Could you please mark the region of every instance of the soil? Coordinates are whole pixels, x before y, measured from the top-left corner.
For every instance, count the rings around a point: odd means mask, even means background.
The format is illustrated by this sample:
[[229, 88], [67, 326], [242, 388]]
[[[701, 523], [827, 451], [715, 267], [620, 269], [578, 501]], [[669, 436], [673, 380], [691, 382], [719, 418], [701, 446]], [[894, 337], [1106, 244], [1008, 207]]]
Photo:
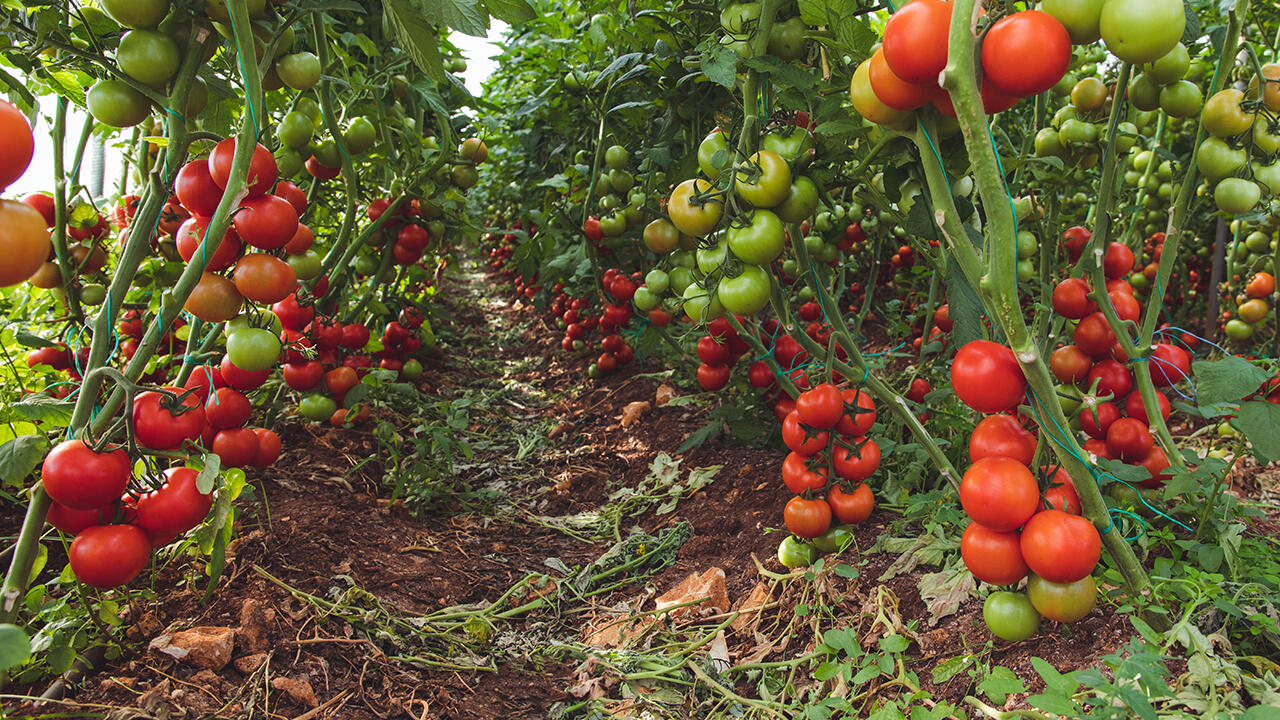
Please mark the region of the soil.
[[[511, 449], [482, 450], [447, 482], [475, 494], [405, 504], [381, 480], [391, 457], [379, 444], [373, 430], [380, 420], [412, 433], [410, 417], [386, 408], [360, 428], [338, 429], [287, 419], [280, 428], [286, 452], [274, 467], [247, 473], [256, 492], [240, 504], [240, 518], [222, 579], [208, 602], [203, 602], [204, 580], [189, 585], [189, 560], [180, 557], [151, 576], [157, 599], [138, 598], [126, 617], [130, 627], [124, 651], [70, 690], [64, 703], [11, 705], [12, 714], [168, 718], [233, 717], [478, 720], [546, 717], [554, 704], [578, 702], [585, 674], [580, 656], [532, 646], [549, 638], [578, 642], [591, 617], [671, 588], [692, 572], [723, 568], [729, 601], [741, 601], [763, 579], [756, 562], [772, 573], [786, 572], [774, 557], [786, 495], [777, 479], [782, 451], [709, 442], [679, 456], [682, 470], [719, 465], [714, 481], [681, 500], [674, 513], [656, 514], [653, 508], [622, 526], [637, 524], [650, 535], [687, 520], [693, 531], [669, 567], [575, 608], [541, 608], [505, 621], [497, 628], [487, 657], [432, 636], [415, 640], [402, 621], [457, 605], [472, 609], [493, 603], [528, 574], [557, 575], [549, 557], [572, 569], [594, 560], [613, 543], [608, 539], [579, 539], [544, 520], [598, 511], [615, 491], [640, 485], [659, 451], [670, 453], [706, 422], [708, 407], [691, 403], [654, 407], [636, 423], [621, 427], [624, 406], [654, 401], [658, 387], [675, 381], [646, 375], [664, 370], [658, 363], [634, 363], [601, 380], [584, 380], [586, 361], [559, 351], [559, 333], [532, 307], [512, 301], [496, 277], [469, 275], [453, 280], [465, 291], [452, 293], [453, 328], [436, 331], [464, 342], [432, 356], [419, 386], [429, 401], [457, 399], [473, 388], [513, 388], [508, 405], [471, 408], [471, 430], [520, 427], [545, 442], [529, 459], [511, 462]], [[934, 627], [917, 586], [929, 566], [877, 582], [896, 555], [849, 552], [841, 559], [859, 571], [854, 579], [822, 574], [829, 600], [853, 624], [864, 624], [868, 607], [887, 607], [897, 630], [916, 640], [908, 651], [924, 691], [957, 704], [974, 689], [965, 672], [935, 685], [930, 674], [936, 665], [968, 652], [982, 654], [989, 638], [981, 622], [981, 601], [971, 598]], [[1041, 686], [1030, 659], [1041, 656], [1062, 671], [1095, 666], [1129, 639], [1129, 621], [1099, 609], [1069, 629], [1050, 627], [1023, 643], [996, 642], [986, 661], [1011, 668], [1033, 693]], [[211, 672], [147, 648], [153, 639], [194, 625], [236, 629], [235, 662]], [[813, 630], [798, 622], [790, 639], [761, 659], [792, 658], [814, 644]], [[856, 548], [871, 548], [893, 516], [880, 510], [856, 530]], [[783, 628], [794, 615], [795, 589], [790, 587], [759, 627]], [[732, 631], [727, 638], [731, 658], [760, 650], [760, 635]], [[540, 598], [531, 584], [516, 594], [507, 606]], [[423, 660], [448, 665], [483, 664], [483, 671], [424, 664]], [[1027, 693], [1010, 696], [1008, 707], [1019, 706]], [[388, 627], [409, 640], [387, 639]], [[504, 378], [485, 371], [505, 366]], [[498, 472], [480, 472], [486, 461]], [[21, 691], [39, 695], [43, 685]], [[325, 609], [339, 599], [343, 609]]]

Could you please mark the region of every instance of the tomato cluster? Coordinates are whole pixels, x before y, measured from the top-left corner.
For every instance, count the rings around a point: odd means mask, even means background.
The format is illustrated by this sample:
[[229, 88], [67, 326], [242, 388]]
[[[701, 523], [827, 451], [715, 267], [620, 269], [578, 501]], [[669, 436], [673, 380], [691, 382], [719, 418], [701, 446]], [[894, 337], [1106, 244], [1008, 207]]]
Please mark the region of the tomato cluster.
[[[1167, 478], [1168, 460], [1162, 448], [1154, 442], [1145, 405], [1137, 389], [1127, 358], [1103, 312], [1097, 308], [1098, 294], [1083, 278], [1067, 278], [1057, 284], [1051, 297], [1055, 313], [1075, 322], [1071, 343], [1057, 348], [1050, 357], [1050, 371], [1063, 385], [1063, 407], [1089, 438], [1082, 447], [1095, 455], [1145, 467], [1150, 476], [1144, 487], [1159, 487]], [[1125, 278], [1133, 265], [1133, 253], [1121, 243], [1112, 243], [1103, 256], [1107, 298], [1122, 321], [1139, 321], [1141, 309], [1132, 287]], [[1155, 343], [1147, 360], [1155, 387], [1164, 389], [1189, 380], [1191, 376], [1191, 354], [1185, 348], [1168, 342]], [[1158, 389], [1153, 393], [1163, 419], [1167, 419], [1172, 407], [1166, 395]], [[1082, 228], [1073, 228], [1067, 233], [1076, 239], [1088, 234]]]
[[[952, 5], [944, 0], [917, 0], [900, 7], [886, 22], [882, 45], [854, 71], [849, 91], [855, 110], [872, 123], [900, 128], [914, 123], [911, 111], [930, 105], [944, 116], [955, 117], [950, 94], [939, 86], [939, 77], [946, 64]], [[1024, 10], [996, 19], [986, 30], [982, 44], [979, 84], [983, 106], [988, 115], [1011, 109], [1021, 98], [1033, 96], [1052, 88], [1064, 76], [1070, 63], [1072, 41], [1065, 26], [1053, 16], [1040, 10]]]
[[[878, 444], [867, 435], [877, 419], [875, 402], [866, 391], [826, 382], [805, 390], [795, 399], [794, 406], [782, 421], [782, 437], [790, 452], [782, 463], [781, 473], [784, 484], [794, 495], [784, 507], [784, 522], [792, 535], [811, 543], [821, 552], [837, 551], [849, 535], [848, 525], [866, 521], [874, 507], [874, 495], [866, 482], [880, 466], [881, 454]], [[780, 547], [780, 559], [785, 554]]]
[[[958, 351], [952, 370], [952, 382], [958, 396], [967, 406], [986, 414], [969, 438], [970, 463], [961, 480], [959, 494], [962, 507], [971, 521], [961, 537], [961, 555], [966, 566], [978, 580], [997, 586], [1013, 586], [1033, 573], [1029, 602], [1003, 593], [992, 593], [983, 612], [992, 631], [1007, 640], [1022, 640], [1037, 631], [1040, 615], [1062, 622], [1078, 620], [1092, 609], [1096, 588], [1090, 576], [1101, 555], [1101, 538], [1093, 523], [1080, 515], [1080, 502], [1071, 477], [1061, 469], [1044, 468], [1049, 486], [1043, 491], [1029, 467], [1034, 459], [1037, 441], [1010, 412], [1020, 404], [1027, 385], [1011, 349], [981, 339], [967, 344]], [[1049, 599], [1064, 595], [1079, 599], [1065, 610]]]

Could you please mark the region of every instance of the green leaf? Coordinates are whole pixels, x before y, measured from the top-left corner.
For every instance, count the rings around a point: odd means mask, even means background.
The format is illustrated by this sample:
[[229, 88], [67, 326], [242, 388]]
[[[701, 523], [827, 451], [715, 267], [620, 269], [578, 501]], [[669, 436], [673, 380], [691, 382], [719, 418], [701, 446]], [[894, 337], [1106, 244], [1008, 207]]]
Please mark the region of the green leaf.
[[78, 81], [74, 73], [58, 70], [60, 71], [46, 71], [47, 78], [51, 87], [59, 94], [78, 106], [85, 107], [85, 91]]
[[24, 662], [30, 657], [31, 651], [30, 639], [22, 628], [15, 625], [5, 623], [0, 625], [0, 671], [14, 667]]
[[536, 11], [524, 0], [483, 0], [484, 6], [490, 15], [509, 24], [517, 24], [526, 22], [536, 17]]
[[196, 479], [196, 488], [199, 493], [203, 494], [207, 494], [211, 492], [214, 486], [214, 480], [219, 475], [221, 459], [219, 455], [212, 453], [207, 453], [203, 455], [204, 467], [199, 473]]
[[1004, 705], [1009, 694], [1025, 692], [1026, 688], [1022, 680], [1015, 675], [1012, 670], [1003, 666], [992, 667], [991, 673], [978, 685], [978, 690], [986, 695], [990, 700], [998, 705]]
[[982, 339], [984, 335], [982, 320], [984, 309], [981, 300], [956, 262], [950, 262], [948, 266], [946, 279], [949, 316], [953, 323], [952, 335], [955, 346], [960, 347], [974, 340]]
[[423, 15], [429, 20], [475, 37], [486, 37], [488, 28], [488, 15], [480, 6], [477, 0], [419, 0]]
[[733, 88], [737, 73], [738, 54], [732, 50], [715, 43], [710, 43], [704, 48], [700, 57], [702, 71], [710, 81], [727, 88]]
[[881, 639], [879, 643], [881, 650], [886, 653], [900, 653], [906, 650], [909, 645], [909, 640], [904, 636], [898, 634], [894, 634]]
[[781, 80], [784, 85], [803, 91], [812, 88], [816, 83], [816, 76], [790, 63], [785, 62], [774, 56], [767, 55], [760, 57], [753, 57], [745, 60], [743, 64], [748, 68], [771, 75], [775, 80]]
[[939, 663], [932, 669], [931, 674], [934, 684], [940, 684], [945, 683], [974, 663], [972, 655], [966, 655], [950, 658]]
[[1039, 657], [1032, 657], [1031, 661], [1034, 668], [1043, 679], [1048, 689], [1061, 694], [1071, 694], [1080, 684], [1068, 675], [1061, 674], [1051, 664]]
[[1236, 418], [1232, 421], [1232, 425], [1242, 432], [1249, 441], [1255, 455], [1266, 462], [1280, 461], [1280, 434], [1276, 430], [1280, 425], [1280, 405], [1264, 401], [1249, 401], [1241, 404]]
[[0, 445], [0, 485], [18, 484], [30, 474], [40, 462], [48, 448], [48, 444], [44, 437], [39, 435], [22, 435]]
[[1070, 717], [1075, 717], [1079, 715], [1079, 709], [1075, 702], [1061, 696], [1044, 694], [1036, 694], [1027, 698], [1027, 702], [1033, 706], [1044, 711]]
[[70, 424], [74, 403], [56, 399], [43, 394], [33, 394], [10, 406], [14, 416], [35, 422], [41, 422], [50, 426], [59, 427], [65, 427]]
[[1201, 406], [1225, 402], [1233, 402], [1253, 393], [1270, 377], [1265, 371], [1242, 358], [1228, 356], [1216, 361], [1193, 361], [1193, 375], [1195, 376], [1196, 402]]
[[855, 637], [846, 629], [832, 629], [824, 633], [822, 637], [823, 643], [832, 648], [839, 651], [843, 651], [847, 656], [856, 658], [860, 653], [860, 648]]
[[444, 69], [435, 28], [409, 0], [383, 0], [384, 18], [393, 31], [397, 41], [417, 66], [427, 75], [438, 82], [444, 81], [446, 73]]
[[35, 349], [36, 348], [51, 347], [56, 344], [44, 338], [22, 331], [18, 331], [15, 335], [15, 340], [22, 346]]

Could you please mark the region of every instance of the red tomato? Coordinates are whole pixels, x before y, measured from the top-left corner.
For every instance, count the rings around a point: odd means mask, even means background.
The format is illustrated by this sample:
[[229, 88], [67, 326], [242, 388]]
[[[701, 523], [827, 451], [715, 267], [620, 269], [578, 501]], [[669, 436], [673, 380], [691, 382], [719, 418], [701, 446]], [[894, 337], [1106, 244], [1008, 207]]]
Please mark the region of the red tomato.
[[1074, 226], [1063, 232], [1063, 244], [1068, 253], [1070, 260], [1074, 263], [1079, 259], [1084, 247], [1091, 238], [1091, 232], [1087, 229], [1081, 226]]
[[[296, 292], [271, 306], [272, 311], [281, 321], [283, 327], [292, 330], [303, 330], [315, 318], [315, 309], [313, 305], [302, 306], [297, 300]], [[317, 346], [325, 350], [325, 347], [317, 336]]]
[[1140, 483], [1141, 487], [1152, 488], [1158, 488], [1170, 479], [1170, 475], [1165, 472], [1170, 464], [1165, 453], [1161, 447], [1154, 444], [1149, 453], [1137, 463], [1142, 466], [1151, 474], [1151, 478]]
[[[231, 266], [240, 256], [243, 251], [243, 242], [233, 228], [228, 228], [216, 245], [211, 242], [211, 250], [200, 255], [201, 260], [207, 261], [205, 269], [211, 272], [221, 271]], [[188, 219], [180, 225], [174, 237], [177, 251], [184, 261], [190, 262], [198, 253], [207, 234], [210, 218], [196, 216]]]
[[221, 375], [227, 386], [243, 391], [253, 390], [259, 387], [264, 383], [271, 373], [270, 369], [257, 372], [246, 371], [234, 365], [225, 353], [220, 364]]
[[249, 245], [264, 250], [272, 250], [284, 247], [293, 239], [299, 225], [298, 213], [289, 201], [274, 195], [263, 195], [242, 201], [234, 216], [233, 226], [237, 234]]
[[830, 383], [823, 383], [801, 393], [795, 401], [800, 421], [814, 429], [829, 429], [836, 425], [844, 414], [844, 400], [840, 389]]
[[1135, 418], [1126, 417], [1115, 420], [1108, 428], [1106, 434], [1106, 441], [1109, 452], [1123, 460], [1131, 463], [1136, 462], [1147, 456], [1153, 447], [1154, 441], [1151, 433], [1146, 424]]
[[881, 459], [881, 452], [879, 446], [874, 440], [860, 437], [852, 439], [853, 447], [847, 447], [842, 443], [837, 444], [832, 451], [833, 468], [842, 479], [854, 482], [860, 482], [870, 477], [880, 465]]
[[214, 214], [223, 195], [223, 188], [215, 183], [210, 173], [208, 161], [204, 159], [196, 159], [187, 163], [179, 170], [174, 183], [174, 191], [180, 203], [194, 215], [209, 217]]
[[1134, 253], [1123, 243], [1111, 242], [1108, 246], [1103, 259], [1104, 276], [1109, 280], [1115, 280], [1123, 277], [1132, 272], [1135, 260]]
[[1026, 389], [1026, 380], [1011, 349], [1000, 344], [983, 340], [974, 340], [965, 345], [956, 353], [951, 370], [952, 383], [957, 396], [968, 406], [980, 412], [990, 413], [1003, 412], [1015, 408], [1022, 399]]
[[1056, 510], [1044, 510], [1039, 512], [1027, 522], [1021, 534], [1020, 543], [1023, 557], [1030, 569], [1044, 579], [1060, 583], [1074, 582], [1091, 574], [1101, 556], [1101, 540], [1097, 529], [1088, 519]]
[[56, 502], [51, 502], [46, 515], [46, 521], [53, 527], [65, 534], [74, 536], [88, 527], [110, 523], [113, 518], [115, 507], [114, 503], [105, 505], [99, 508], [79, 510], [69, 508]]
[[952, 5], [942, 0], [916, 0], [902, 7], [890, 17], [885, 26], [883, 41], [883, 53], [888, 65], [898, 77], [907, 82], [919, 84], [937, 83], [939, 74], [946, 65]]
[[830, 489], [827, 496], [827, 501], [831, 508], [833, 514], [840, 522], [852, 524], [860, 523], [869, 517], [874, 508], [874, 496], [869, 486], [865, 483], [860, 483], [852, 492], [846, 493], [837, 485]]
[[815, 454], [827, 446], [829, 439], [829, 433], [825, 431], [815, 431], [811, 428], [804, 427], [801, 423], [798, 408], [791, 410], [782, 422], [782, 437], [785, 444], [793, 451], [808, 456]]
[[1087, 282], [1080, 278], [1068, 278], [1058, 283], [1055, 287], [1052, 294], [1052, 304], [1055, 312], [1067, 318], [1079, 320], [1096, 310], [1096, 303], [1088, 297], [1090, 290]]
[[259, 439], [252, 429], [244, 428], [233, 428], [217, 432], [212, 443], [212, 451], [220, 457], [222, 466], [241, 468], [252, 465], [257, 456], [259, 448]]
[[963, 561], [968, 569], [978, 580], [999, 586], [1015, 584], [1026, 576], [1029, 569], [1022, 555], [1019, 533], [994, 531], [976, 522], [971, 522], [962, 534], [960, 547]]
[[727, 365], [713, 365], [702, 363], [697, 367], [697, 378], [700, 385], [705, 391], [716, 391], [724, 388], [729, 383], [731, 368]]
[[1067, 71], [1071, 58], [1072, 46], [1070, 36], [1059, 21], [1047, 13], [1035, 10], [1027, 10], [1014, 13], [995, 22], [984, 36], [981, 54], [983, 75], [1003, 93], [1018, 97], [1027, 97], [1047, 91], [1059, 81]]
[[920, 84], [907, 82], [895, 74], [884, 59], [883, 46], [872, 55], [868, 65], [868, 76], [872, 90], [882, 103], [892, 108], [900, 110], [912, 110], [922, 107], [930, 102], [939, 90], [936, 78], [930, 83]]
[[751, 386], [758, 389], [772, 387], [775, 383], [773, 372], [765, 361], [757, 361], [751, 365], [748, 371], [748, 379]]
[[1057, 509], [1078, 516], [1081, 512], [1081, 504], [1073, 482], [1068, 473], [1063, 469], [1059, 468], [1054, 474], [1050, 481], [1051, 485], [1044, 493], [1043, 507], [1049, 509]]
[[977, 461], [965, 472], [961, 482], [959, 495], [963, 508], [970, 518], [988, 528], [1000, 532], [1013, 531], [1025, 523], [1036, 511], [1039, 506], [1039, 490], [1034, 477], [1026, 466], [1016, 460], [1004, 457], [986, 457]]
[[166, 544], [179, 535], [199, 525], [205, 518], [212, 506], [212, 493], [200, 493], [195, 486], [199, 474], [195, 469], [183, 467], [165, 469], [166, 483], [159, 489], [137, 498], [134, 524], [146, 531], [153, 544]]
[[94, 510], [118, 500], [125, 489], [132, 473], [132, 464], [125, 450], [116, 448], [98, 454], [80, 439], [70, 439], [57, 444], [45, 457], [41, 470], [41, 478], [45, 491], [53, 501], [72, 510]]
[[1116, 405], [1109, 402], [1097, 404], [1092, 410], [1087, 407], [1082, 408], [1080, 415], [1081, 427], [1086, 434], [1097, 440], [1105, 440], [1107, 431], [1113, 422], [1120, 418], [1120, 411]]
[[1166, 343], [1159, 343], [1154, 345], [1149, 361], [1149, 370], [1154, 384], [1158, 387], [1164, 387], [1179, 383], [1190, 378], [1191, 370], [1191, 357], [1189, 352], [1178, 346]]
[[827, 485], [827, 469], [823, 467], [816, 470], [810, 470], [806, 463], [807, 457], [791, 451], [784, 461], [781, 472], [784, 483], [791, 492], [798, 495], [808, 491], [820, 490]]
[[697, 354], [702, 363], [709, 365], [728, 365], [732, 358], [732, 353], [727, 343], [721, 343], [712, 336], [708, 335], [700, 338], [697, 344]]
[[1073, 342], [1082, 351], [1094, 358], [1106, 357], [1111, 351], [1116, 342], [1115, 335], [1102, 312], [1098, 311], [1090, 314], [1080, 320], [1073, 332]]
[[1061, 382], [1071, 384], [1079, 384], [1086, 380], [1093, 365], [1093, 359], [1074, 345], [1066, 345], [1054, 351], [1050, 359], [1050, 369], [1053, 375]]
[[[275, 158], [269, 150], [260, 144], [255, 145], [247, 179], [248, 197], [252, 198], [263, 195], [275, 184], [278, 174]], [[224, 189], [229, 181], [236, 145], [236, 138], [227, 138], [217, 144], [210, 154], [208, 161], [208, 170], [211, 178], [218, 187]]]
[[1109, 393], [1117, 400], [1129, 394], [1133, 387], [1133, 380], [1132, 373], [1121, 363], [1113, 359], [1107, 358], [1096, 363], [1086, 380], [1091, 386], [1094, 380], [1098, 380], [1097, 393], [1103, 395]]
[[[1129, 394], [1125, 402], [1125, 413], [1128, 417], [1136, 419], [1149, 426], [1150, 424], [1146, 409], [1139, 392], [1135, 390]], [[1167, 397], [1159, 391], [1155, 391], [1156, 400], [1162, 419], [1167, 420], [1171, 411], [1171, 406]]]
[[255, 467], [267, 467], [275, 463], [279, 457], [282, 449], [281, 439], [274, 431], [264, 428], [254, 428], [253, 430], [258, 440], [258, 449], [254, 459], [250, 464]]
[[313, 360], [299, 363], [287, 363], [282, 368], [282, 375], [285, 382], [290, 388], [297, 390], [309, 390], [320, 384], [324, 374], [323, 365], [318, 361]]
[[107, 589], [126, 584], [137, 576], [146, 566], [150, 558], [152, 546], [147, 534], [141, 529], [132, 525], [99, 525], [87, 528], [77, 534], [71, 545], [69, 556], [69, 563], [77, 578], [85, 584], [98, 589]]
[[353, 324], [343, 325], [342, 332], [341, 346], [353, 350], [358, 350], [364, 348], [368, 343], [370, 339], [370, 332], [368, 328], [361, 324]]
[[825, 499], [807, 499], [797, 496], [788, 501], [784, 509], [784, 521], [789, 531], [802, 538], [813, 538], [825, 533], [830, 526], [832, 513], [831, 507]]
[[251, 412], [251, 406], [247, 397], [239, 391], [229, 387], [224, 387], [216, 390], [210, 394], [205, 405], [205, 419], [212, 428], [219, 430], [240, 427], [247, 422]]
[[978, 423], [970, 437], [969, 448], [971, 463], [987, 457], [1003, 457], [1013, 459], [1024, 465], [1031, 465], [1037, 444], [1036, 436], [1024, 429], [1017, 419], [1012, 416], [1003, 414], [995, 414], [986, 417]]
[[869, 393], [851, 388], [845, 388], [841, 392], [845, 410], [835, 428], [838, 432], [848, 437], [853, 437], [865, 435], [875, 423], [877, 415], [874, 400]]
[[[141, 445], [156, 450], [169, 450], [178, 448], [187, 440], [197, 440], [205, 422], [203, 409], [199, 396], [195, 393], [190, 394], [180, 401], [173, 400], [158, 392], [143, 392], [135, 397], [132, 414], [136, 438]], [[164, 388], [171, 392], [180, 394], [184, 391], [180, 388]]]

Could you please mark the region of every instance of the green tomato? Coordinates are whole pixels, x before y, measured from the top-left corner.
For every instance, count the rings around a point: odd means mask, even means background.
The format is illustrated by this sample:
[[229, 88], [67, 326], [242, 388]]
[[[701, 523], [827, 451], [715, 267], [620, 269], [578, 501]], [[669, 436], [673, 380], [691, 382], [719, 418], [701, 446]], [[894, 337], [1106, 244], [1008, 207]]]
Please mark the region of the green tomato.
[[[703, 174], [714, 181], [719, 179], [722, 171], [722, 166], [731, 156], [724, 133], [717, 129], [707, 135], [700, 143], [697, 154], [699, 168]], [[718, 151], [725, 151], [720, 157], [721, 164], [715, 164]]]
[[681, 266], [675, 266], [669, 272], [670, 290], [676, 294], [681, 296], [694, 282], [694, 277], [692, 269]]
[[1182, 43], [1178, 42], [1170, 51], [1160, 58], [1144, 66], [1144, 71], [1156, 82], [1162, 84], [1170, 84], [1182, 79], [1186, 74], [1190, 64], [1190, 59], [1188, 51]]
[[344, 143], [352, 154], [361, 154], [372, 148], [376, 141], [376, 130], [372, 122], [364, 117], [357, 117], [351, 121], [343, 134]]
[[1232, 215], [1242, 215], [1254, 209], [1257, 205], [1261, 197], [1261, 189], [1255, 182], [1242, 178], [1225, 178], [1218, 183], [1214, 190], [1214, 199], [1217, 206], [1222, 212]]
[[1182, 38], [1186, 19], [1182, 0], [1105, 0], [1099, 18], [1099, 32], [1109, 51], [1122, 60], [1136, 65], [1158, 60], [1171, 51]]
[[771, 55], [775, 56], [786, 62], [803, 59], [805, 52], [805, 26], [802, 19], [798, 15], [785, 20], [776, 21], [771, 29], [767, 46], [767, 52]]
[[322, 271], [323, 259], [319, 253], [309, 250], [301, 255], [289, 255], [286, 260], [294, 270], [299, 280], [306, 281], [318, 278]]
[[280, 178], [285, 178], [294, 177], [304, 169], [305, 165], [305, 161], [301, 154], [296, 150], [285, 147], [281, 147], [274, 154]]
[[795, 126], [787, 126], [786, 129], [776, 130], [769, 132], [761, 139], [761, 148], [775, 152], [794, 167], [800, 167], [806, 164], [812, 158], [815, 145], [815, 140], [812, 134], [806, 129]]
[[842, 523], [835, 523], [825, 533], [810, 540], [813, 546], [819, 553], [828, 554], [842, 552], [854, 543], [855, 538], [850, 526]]
[[1251, 165], [1254, 175], [1254, 179], [1267, 187], [1272, 195], [1280, 195], [1280, 159], [1270, 164], [1264, 165], [1255, 162]]
[[1091, 575], [1071, 583], [1056, 583], [1048, 581], [1032, 573], [1028, 578], [1027, 595], [1031, 604], [1040, 615], [1054, 621], [1068, 623], [1077, 621], [1088, 615], [1096, 604], [1097, 586]]
[[416, 359], [408, 359], [403, 365], [401, 369], [401, 376], [408, 380], [416, 380], [422, 377], [424, 370], [421, 362]]
[[1190, 118], [1199, 114], [1204, 103], [1203, 96], [1198, 85], [1190, 81], [1181, 80], [1161, 88], [1159, 105], [1169, 116], [1177, 118]]
[[85, 283], [80, 290], [80, 301], [82, 305], [94, 307], [101, 305], [105, 301], [106, 293], [106, 288], [102, 285], [98, 283]]
[[1059, 131], [1052, 128], [1042, 128], [1037, 133], [1034, 140], [1035, 153], [1037, 157], [1062, 156], [1065, 152], [1065, 148], [1061, 141]]
[[646, 275], [644, 282], [645, 286], [655, 293], [660, 295], [666, 292], [670, 285], [670, 278], [668, 273], [658, 268], [650, 270]]
[[744, 264], [739, 276], [722, 278], [717, 289], [717, 299], [726, 311], [745, 316], [753, 315], [768, 305], [770, 296], [770, 279], [767, 271], [758, 265]]
[[1160, 106], [1161, 86], [1145, 73], [1135, 73], [1128, 86], [1128, 98], [1132, 106], [1141, 111], [1153, 111]]
[[1236, 341], [1242, 341], [1250, 339], [1255, 331], [1255, 326], [1237, 318], [1233, 318], [1226, 323], [1224, 327], [1224, 331], [1229, 338]]
[[276, 126], [276, 135], [284, 147], [296, 150], [301, 150], [309, 146], [314, 136], [314, 126], [310, 118], [300, 111], [295, 110], [287, 113]]
[[249, 372], [259, 372], [273, 368], [278, 360], [282, 347], [279, 337], [268, 330], [248, 327], [231, 332], [226, 339], [226, 351], [229, 358], [235, 366]]
[[329, 168], [336, 168], [341, 166], [342, 162], [341, 153], [333, 139], [326, 139], [315, 147], [313, 154], [319, 163]]
[[646, 286], [641, 286], [634, 291], [633, 300], [636, 307], [643, 311], [648, 311], [657, 308], [661, 303], [661, 297], [653, 292]]
[[777, 557], [781, 564], [789, 569], [796, 569], [810, 566], [817, 560], [817, 552], [813, 546], [793, 536], [786, 536], [778, 546]]
[[327, 422], [337, 410], [336, 402], [331, 398], [318, 394], [309, 394], [302, 399], [299, 404], [299, 412], [306, 418], [315, 422]]
[[1073, 44], [1082, 45], [1092, 43], [1100, 38], [1099, 21], [1105, 0], [1043, 0], [1040, 9], [1058, 19], [1067, 30]]
[[983, 618], [989, 630], [995, 635], [1010, 642], [1018, 642], [1028, 639], [1038, 631], [1041, 617], [1025, 594], [1005, 591], [998, 591], [990, 594], [984, 603], [983, 610]]
[[181, 59], [177, 43], [165, 33], [153, 30], [134, 30], [127, 33], [121, 38], [116, 55], [117, 62], [124, 73], [144, 84], [155, 87], [161, 87], [177, 73]]
[[755, 209], [749, 212], [743, 219], [748, 224], [742, 225], [732, 224], [727, 232], [727, 244], [732, 253], [744, 262], [759, 265], [766, 264], [777, 258], [781, 254], [784, 244], [784, 230], [782, 222], [776, 214], [768, 210]]
[[102, 0], [101, 4], [106, 13], [121, 25], [128, 28], [141, 29], [155, 28], [169, 13], [171, 5], [170, 0]]
[[706, 288], [694, 282], [688, 286], [682, 294], [684, 311], [694, 322], [705, 323], [724, 315], [724, 309], [716, 293], [709, 292]]
[[470, 165], [456, 165], [453, 168], [450, 176], [453, 184], [460, 189], [468, 189], [474, 186], [478, 181], [479, 177], [477, 169]]
[[1039, 244], [1034, 234], [1025, 230], [1021, 230], [1016, 234], [1017, 254], [1018, 259], [1023, 260], [1029, 259], [1035, 257], [1039, 250]]
[[1032, 259], [1018, 260], [1016, 267], [1016, 271], [1018, 282], [1027, 283], [1035, 279], [1036, 275], [1036, 267]]
[[96, 82], [86, 93], [86, 103], [89, 111], [96, 121], [109, 126], [119, 128], [131, 127], [139, 124], [150, 115], [151, 103], [148, 98], [123, 81], [112, 79], [106, 79]]
[[783, 222], [792, 223], [798, 223], [812, 216], [818, 205], [819, 200], [817, 186], [808, 176], [795, 176], [786, 197], [774, 210], [777, 215]]
[[627, 166], [629, 162], [629, 154], [626, 148], [615, 144], [606, 149], [604, 160], [607, 166], [612, 169], [617, 170], [624, 170]]
[[609, 186], [616, 192], [625, 193], [631, 190], [635, 182], [632, 174], [623, 169], [614, 168], [610, 170], [607, 177]]
[[710, 275], [723, 265], [727, 257], [728, 245], [724, 236], [720, 234], [715, 245], [701, 246], [696, 250], [697, 268], [704, 275]]
[[1200, 172], [1208, 182], [1214, 183], [1237, 174], [1245, 168], [1247, 160], [1247, 155], [1243, 149], [1231, 148], [1223, 139], [1213, 136], [1207, 136], [1200, 146], [1197, 155], [1197, 166]]
[[773, 208], [787, 198], [792, 179], [792, 175], [789, 167], [781, 155], [768, 150], [759, 150], [747, 162], [739, 167], [736, 178], [735, 190], [740, 197], [754, 207]]

